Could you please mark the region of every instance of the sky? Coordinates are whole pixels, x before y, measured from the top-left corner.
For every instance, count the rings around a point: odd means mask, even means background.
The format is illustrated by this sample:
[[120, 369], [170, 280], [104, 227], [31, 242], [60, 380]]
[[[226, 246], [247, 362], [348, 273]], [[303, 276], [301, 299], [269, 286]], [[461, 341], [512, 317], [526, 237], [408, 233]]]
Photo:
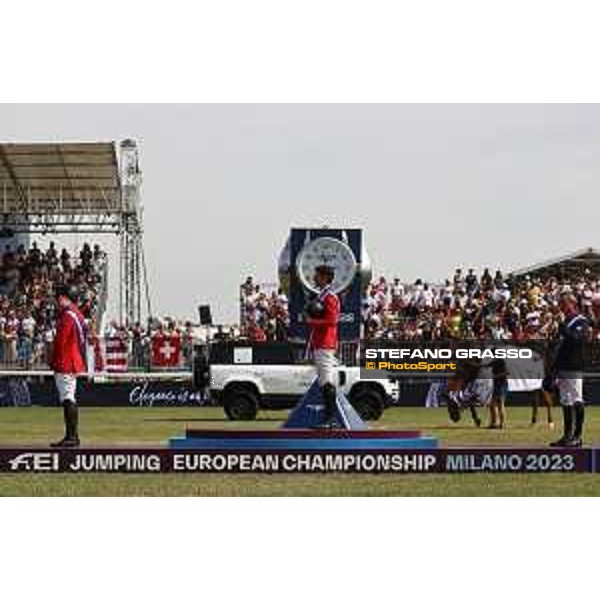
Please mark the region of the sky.
[[[599, 105], [341, 104], [146, 104], [16, 105], [0, 104], [0, 128], [3, 142], [52, 141], [108, 141], [132, 138], [138, 142], [143, 179], [144, 239], [154, 315], [197, 319], [197, 305], [211, 303], [216, 322], [236, 322], [238, 314], [237, 294], [240, 282], [250, 273], [260, 281], [273, 282], [277, 280], [277, 258], [291, 227], [362, 227], [375, 275], [437, 281], [451, 275], [457, 266], [510, 270], [589, 246], [600, 246], [600, 168], [600, 109]], [[99, 237], [113, 257], [113, 279], [118, 268], [114, 236]]]

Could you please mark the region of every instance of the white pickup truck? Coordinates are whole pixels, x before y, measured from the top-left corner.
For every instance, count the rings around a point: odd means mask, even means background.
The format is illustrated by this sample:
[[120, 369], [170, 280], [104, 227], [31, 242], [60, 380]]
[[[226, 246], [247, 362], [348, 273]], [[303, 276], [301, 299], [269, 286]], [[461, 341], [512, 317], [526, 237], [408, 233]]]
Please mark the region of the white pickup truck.
[[[196, 387], [209, 388], [211, 397], [222, 406], [228, 418], [232, 420], [254, 420], [260, 409], [288, 409], [294, 407], [316, 377], [316, 371], [313, 365], [297, 359], [290, 344], [267, 343], [243, 345], [239, 343], [232, 343], [211, 344], [209, 351], [196, 349], [194, 365], [194, 380]], [[360, 380], [360, 367], [339, 365], [338, 370], [338, 386], [346, 395], [361, 417], [366, 420], [376, 420], [380, 418], [384, 409], [398, 401], [398, 384], [390, 380]]]

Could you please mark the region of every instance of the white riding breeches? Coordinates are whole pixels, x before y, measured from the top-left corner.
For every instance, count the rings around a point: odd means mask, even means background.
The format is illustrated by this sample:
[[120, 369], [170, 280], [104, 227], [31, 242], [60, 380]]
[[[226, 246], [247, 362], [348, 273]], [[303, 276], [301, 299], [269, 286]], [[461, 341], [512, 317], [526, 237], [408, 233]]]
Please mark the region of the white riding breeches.
[[331, 349], [319, 349], [314, 351], [314, 362], [316, 367], [319, 387], [323, 387], [327, 382], [335, 386], [336, 386], [336, 376], [338, 361], [335, 354], [335, 350]]
[[68, 400], [76, 404], [76, 391], [77, 377], [72, 374], [55, 373], [54, 377], [56, 386], [61, 404]]

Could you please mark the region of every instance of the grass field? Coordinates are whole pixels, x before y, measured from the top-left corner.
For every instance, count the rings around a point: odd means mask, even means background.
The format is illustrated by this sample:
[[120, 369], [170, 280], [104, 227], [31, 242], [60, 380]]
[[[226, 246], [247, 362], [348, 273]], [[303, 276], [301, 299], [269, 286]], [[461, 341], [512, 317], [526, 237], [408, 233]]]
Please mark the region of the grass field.
[[[120, 496], [158, 495], [233, 496], [298, 496], [345, 495], [368, 496], [423, 495], [431, 496], [544, 495], [600, 495], [600, 476], [588, 474], [467, 474], [441, 475], [289, 474], [139, 474], [20, 474], [0, 474], [0, 496]], [[199, 428], [248, 428], [265, 429], [278, 428], [286, 412], [263, 412], [258, 421], [241, 424], [229, 422], [218, 408], [88, 408], [81, 411], [81, 432], [85, 445], [163, 445], [169, 437], [182, 433], [187, 425]], [[529, 426], [530, 411], [526, 408], [510, 408], [508, 429], [501, 431], [478, 430], [468, 421], [455, 425], [448, 424], [445, 409], [392, 408], [373, 426], [391, 429], [419, 429], [438, 437], [442, 445], [544, 446], [560, 434], [560, 421], [553, 432], [543, 422], [534, 427]], [[4, 446], [44, 445], [62, 435], [62, 410], [33, 407], [0, 409], [0, 443]], [[600, 407], [588, 408], [587, 443], [600, 442]]]

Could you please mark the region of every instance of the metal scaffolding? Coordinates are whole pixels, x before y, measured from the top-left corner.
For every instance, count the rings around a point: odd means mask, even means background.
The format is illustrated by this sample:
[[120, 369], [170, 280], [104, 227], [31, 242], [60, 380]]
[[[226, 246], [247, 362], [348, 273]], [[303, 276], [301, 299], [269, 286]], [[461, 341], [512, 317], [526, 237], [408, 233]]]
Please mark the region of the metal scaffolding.
[[9, 238], [17, 234], [100, 234], [110, 233], [118, 235], [120, 244], [119, 269], [119, 310], [121, 321], [131, 323], [142, 320], [143, 298], [147, 315], [151, 316], [150, 294], [146, 275], [143, 241], [143, 214], [140, 190], [142, 181], [137, 144], [132, 140], [124, 140], [119, 145], [118, 156], [116, 143], [70, 143], [0, 144], [0, 237]]

